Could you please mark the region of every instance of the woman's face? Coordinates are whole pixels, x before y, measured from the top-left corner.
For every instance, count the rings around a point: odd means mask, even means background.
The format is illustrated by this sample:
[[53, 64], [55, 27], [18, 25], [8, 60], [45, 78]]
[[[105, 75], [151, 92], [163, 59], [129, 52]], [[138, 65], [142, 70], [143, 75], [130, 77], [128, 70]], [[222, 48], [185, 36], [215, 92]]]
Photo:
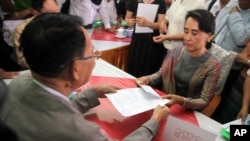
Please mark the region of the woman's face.
[[194, 51], [198, 50], [206, 48], [205, 47], [207, 42], [208, 42], [211, 35], [200, 30], [199, 28], [199, 24], [196, 20], [191, 17], [190, 17], [186, 20], [184, 28], [184, 37], [183, 35], [185, 47], [190, 51]]

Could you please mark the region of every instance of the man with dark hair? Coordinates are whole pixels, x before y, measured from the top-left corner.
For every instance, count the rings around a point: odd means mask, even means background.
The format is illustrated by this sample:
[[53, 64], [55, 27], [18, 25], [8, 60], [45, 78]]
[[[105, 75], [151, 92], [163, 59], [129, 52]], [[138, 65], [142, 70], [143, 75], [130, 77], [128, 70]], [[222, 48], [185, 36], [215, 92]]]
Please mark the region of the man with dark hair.
[[[94, 50], [91, 40], [86, 30], [82, 27], [82, 23], [79, 17], [64, 14], [54, 13], [50, 13], [37, 16], [28, 24], [22, 34], [20, 41], [23, 52], [31, 71], [31, 76], [29, 73], [20, 75], [13, 79], [9, 85], [10, 94], [0, 114], [0, 118], [17, 133], [20, 140], [31, 141], [44, 141], [48, 140], [57, 141], [102, 141], [113, 140], [102, 133], [99, 126], [85, 119], [82, 114], [87, 112], [90, 109], [100, 104], [98, 98], [103, 98], [105, 93], [115, 92], [118, 88], [112, 85], [102, 85], [89, 88], [75, 95], [70, 101], [68, 97], [72, 92], [88, 82], [95, 64], [95, 59], [100, 57], [100, 52]], [[153, 113], [152, 118], [124, 139], [127, 140], [151, 140], [156, 133], [158, 129], [160, 121], [164, 120], [169, 113], [169, 109], [165, 106], [157, 106]]]

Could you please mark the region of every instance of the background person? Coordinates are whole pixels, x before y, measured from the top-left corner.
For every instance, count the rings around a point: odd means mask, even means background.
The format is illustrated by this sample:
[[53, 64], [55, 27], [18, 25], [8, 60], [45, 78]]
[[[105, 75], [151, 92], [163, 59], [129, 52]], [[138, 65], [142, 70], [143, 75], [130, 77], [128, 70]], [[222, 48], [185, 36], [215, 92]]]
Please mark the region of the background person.
[[20, 50], [20, 37], [24, 29], [29, 22], [36, 16], [44, 13], [48, 13], [55, 12], [55, 13], [59, 12], [59, 9], [55, 0], [32, 0], [33, 16], [33, 17], [27, 19], [20, 23], [15, 29], [13, 35], [13, 40], [18, 64], [24, 68], [29, 68], [29, 67], [26, 61], [24, 56], [23, 55], [22, 50]]
[[113, 27], [110, 22], [110, 19], [108, 15], [107, 0], [70, 0], [69, 13], [69, 14], [74, 15], [80, 16], [83, 20], [83, 24], [85, 28], [92, 28], [92, 25], [96, 20], [97, 13], [99, 13], [101, 19], [104, 25], [105, 30], [109, 32], [113, 32], [113, 34], [116, 30], [114, 25]]
[[172, 1], [172, 2], [166, 13], [166, 15], [163, 21], [161, 22], [160, 27], [159, 29], [161, 34], [153, 38], [154, 42], [158, 43], [162, 43], [163, 41], [164, 47], [168, 50], [170, 50], [174, 48], [183, 44], [183, 35], [184, 31], [183, 28], [185, 21], [185, 17], [188, 11], [198, 9], [207, 9], [206, 5], [205, 0], [174, 0], [176, 1]]
[[[137, 33], [133, 32], [131, 41], [130, 43], [128, 57], [127, 72], [137, 77], [152, 73], [158, 70], [166, 53], [166, 49], [164, 48], [162, 44], [157, 44], [153, 42], [153, 36], [159, 35], [159, 29], [160, 21], [162, 21], [165, 16], [166, 10], [165, 0], [141, 0], [143, 1], [135, 0], [128, 0], [126, 8], [127, 10], [125, 18], [128, 27], [134, 27], [134, 31], [136, 30], [135, 27], [136, 28], [135, 24], [138, 24], [138, 26], [147, 27], [153, 29], [153, 33]], [[158, 5], [159, 7], [154, 21], [150, 21], [144, 17], [140, 16], [137, 16], [137, 12], [138, 4], [141, 3]]]
[[241, 118], [242, 119], [242, 123], [245, 123], [246, 118], [249, 112], [250, 100], [250, 68], [249, 70], [250, 65], [248, 61], [250, 60], [250, 40], [249, 40], [246, 45], [246, 46], [242, 52], [238, 54], [237, 58], [236, 58], [238, 62], [244, 64], [243, 68], [241, 69], [240, 74], [234, 83], [234, 84], [227, 95], [224, 102], [221, 105], [220, 110], [216, 115], [216, 120], [221, 123], [224, 124], [233, 120]]
[[[248, 0], [235, 0], [217, 0], [215, 4], [212, 7], [210, 11], [215, 14], [216, 12], [214, 11], [219, 11], [216, 17], [216, 20], [215, 35], [217, 35], [215, 39], [215, 43], [222, 47], [224, 49], [228, 51], [233, 51], [239, 53], [243, 50], [246, 44], [246, 43], [250, 38], [250, 1]], [[214, 119], [219, 120], [217, 117], [218, 116], [222, 113], [223, 109], [221, 109], [221, 107], [224, 103], [228, 96], [234, 84], [237, 80], [240, 74], [242, 66], [242, 64], [240, 63], [235, 62], [231, 68], [231, 69], [226, 81], [225, 86], [221, 95], [222, 98], [219, 106], [216, 110], [213, 116]]]

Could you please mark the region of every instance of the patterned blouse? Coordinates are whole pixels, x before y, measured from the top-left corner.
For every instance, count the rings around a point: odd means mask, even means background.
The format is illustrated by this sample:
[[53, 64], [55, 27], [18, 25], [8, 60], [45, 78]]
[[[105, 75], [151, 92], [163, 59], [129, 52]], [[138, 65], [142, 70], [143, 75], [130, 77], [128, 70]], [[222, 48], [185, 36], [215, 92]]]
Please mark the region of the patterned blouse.
[[[221, 67], [220, 63], [215, 56], [208, 52], [206, 52], [206, 59], [200, 62], [197, 69], [196, 70], [192, 70], [194, 73], [191, 78], [189, 82], [186, 87], [186, 94], [182, 95], [188, 99], [184, 106], [191, 109], [196, 109], [200, 110], [206, 107], [210, 101], [217, 92], [218, 87], [217, 83], [219, 79], [220, 75]], [[181, 94], [176, 93], [176, 82], [177, 84], [175, 77], [174, 72], [176, 65], [178, 62], [183, 56], [182, 52], [186, 49], [183, 47], [176, 47], [175, 49], [169, 52], [168, 53], [163, 62], [162, 65], [161, 69], [157, 72], [153, 74], [148, 76], [150, 79], [150, 85], [155, 86], [160, 85], [161, 83], [162, 90], [166, 93], [179, 95]]]

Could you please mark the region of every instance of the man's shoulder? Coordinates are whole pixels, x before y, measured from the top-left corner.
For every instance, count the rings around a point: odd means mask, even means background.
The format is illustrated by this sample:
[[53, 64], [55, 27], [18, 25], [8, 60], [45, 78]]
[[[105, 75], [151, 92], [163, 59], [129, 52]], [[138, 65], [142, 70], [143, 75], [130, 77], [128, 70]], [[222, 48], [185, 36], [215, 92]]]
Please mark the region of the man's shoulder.
[[33, 78], [30, 73], [23, 73], [25, 74], [21, 74], [13, 78], [9, 85], [9, 87], [18, 86], [21, 88], [21, 87], [26, 85], [28, 82], [32, 82], [33, 80]]

